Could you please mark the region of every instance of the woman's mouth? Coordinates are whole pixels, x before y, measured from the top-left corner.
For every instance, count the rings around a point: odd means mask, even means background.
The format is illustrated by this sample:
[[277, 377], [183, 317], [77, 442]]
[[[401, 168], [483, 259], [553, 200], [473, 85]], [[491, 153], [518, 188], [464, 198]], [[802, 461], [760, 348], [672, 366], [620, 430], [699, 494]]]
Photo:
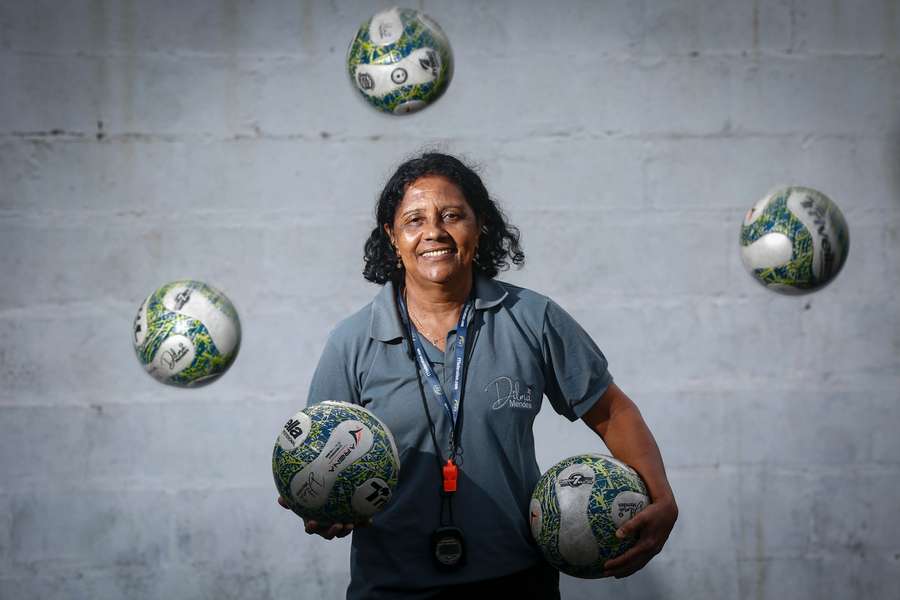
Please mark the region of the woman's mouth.
[[440, 249], [423, 252], [420, 256], [424, 258], [438, 258], [452, 254], [455, 252], [454, 250], [449, 248]]

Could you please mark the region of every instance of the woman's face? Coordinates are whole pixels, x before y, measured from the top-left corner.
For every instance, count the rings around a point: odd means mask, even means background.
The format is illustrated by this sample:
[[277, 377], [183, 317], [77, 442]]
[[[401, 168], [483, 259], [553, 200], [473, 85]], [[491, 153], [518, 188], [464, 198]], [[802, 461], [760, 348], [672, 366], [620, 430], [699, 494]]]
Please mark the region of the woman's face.
[[407, 278], [412, 277], [418, 279], [423, 283], [450, 283], [465, 277], [471, 277], [473, 263], [479, 239], [480, 226], [474, 212], [458, 187], [445, 177], [428, 175], [416, 180], [409, 185], [395, 213], [392, 225], [385, 225], [386, 232], [394, 244], [403, 263]]

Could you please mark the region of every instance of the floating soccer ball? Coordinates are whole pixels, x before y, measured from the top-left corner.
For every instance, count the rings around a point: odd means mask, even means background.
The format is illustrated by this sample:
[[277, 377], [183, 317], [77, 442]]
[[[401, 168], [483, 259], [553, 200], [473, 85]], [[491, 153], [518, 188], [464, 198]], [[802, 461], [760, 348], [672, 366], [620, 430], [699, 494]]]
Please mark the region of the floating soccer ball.
[[349, 74], [354, 84], [368, 102], [382, 111], [394, 114], [405, 114], [417, 111], [438, 99], [445, 91], [452, 77], [453, 57], [448, 39], [436, 22], [418, 11], [394, 7], [377, 14], [362, 24], [348, 51], [347, 59]]
[[810, 188], [792, 186], [779, 188], [769, 193], [748, 211], [743, 222], [740, 236], [742, 261], [749, 272], [762, 284], [772, 290], [786, 294], [800, 294], [815, 291], [835, 278], [845, 263], [849, 248], [849, 233], [845, 219], [835, 203], [822, 193]]
[[223, 374], [233, 362], [238, 352], [241, 334], [240, 322], [235, 308], [226, 296], [214, 288], [198, 281], [180, 280], [165, 284], [153, 293], [142, 303], [134, 320], [133, 341], [138, 358], [147, 371], [161, 382], [172, 385], [188, 387], [208, 384]]
[[273, 474], [278, 491], [295, 513], [305, 518], [327, 523], [353, 523], [366, 520], [384, 507], [390, 499], [397, 484], [400, 465], [394, 438], [381, 421], [373, 414], [361, 406], [343, 402], [325, 401], [308, 407], [295, 414], [286, 424], [277, 439], [273, 453]]
[[645, 486], [638, 474], [628, 466], [610, 457], [597, 454], [583, 454], [568, 458], [551, 467], [539, 480], [533, 493], [530, 505], [530, 523], [533, 536], [548, 562], [564, 573], [581, 578], [597, 578], [602, 576], [604, 562], [620, 555], [634, 544], [634, 538], [619, 539], [615, 535], [615, 531], [649, 504], [650, 500]]

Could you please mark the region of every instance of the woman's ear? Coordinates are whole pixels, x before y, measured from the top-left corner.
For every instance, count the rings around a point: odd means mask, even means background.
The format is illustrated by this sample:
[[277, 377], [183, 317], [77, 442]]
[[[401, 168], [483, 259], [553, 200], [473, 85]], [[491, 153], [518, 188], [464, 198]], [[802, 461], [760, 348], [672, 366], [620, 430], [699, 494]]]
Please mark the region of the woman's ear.
[[392, 229], [390, 225], [391, 224], [384, 223], [383, 228], [392, 246], [396, 246], [393, 235]]

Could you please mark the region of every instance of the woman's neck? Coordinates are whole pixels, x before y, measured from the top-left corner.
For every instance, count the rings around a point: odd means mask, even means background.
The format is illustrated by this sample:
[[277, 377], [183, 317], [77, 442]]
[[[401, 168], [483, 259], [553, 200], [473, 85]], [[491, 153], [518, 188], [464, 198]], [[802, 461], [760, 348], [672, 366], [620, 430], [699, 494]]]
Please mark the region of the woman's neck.
[[471, 276], [466, 276], [455, 282], [447, 284], [437, 284], [430, 282], [420, 282], [408, 276], [405, 281], [405, 292], [408, 304], [416, 308], [418, 313], [428, 315], [432, 317], [443, 318], [452, 315], [457, 318], [460, 310], [469, 297], [473, 283]]

